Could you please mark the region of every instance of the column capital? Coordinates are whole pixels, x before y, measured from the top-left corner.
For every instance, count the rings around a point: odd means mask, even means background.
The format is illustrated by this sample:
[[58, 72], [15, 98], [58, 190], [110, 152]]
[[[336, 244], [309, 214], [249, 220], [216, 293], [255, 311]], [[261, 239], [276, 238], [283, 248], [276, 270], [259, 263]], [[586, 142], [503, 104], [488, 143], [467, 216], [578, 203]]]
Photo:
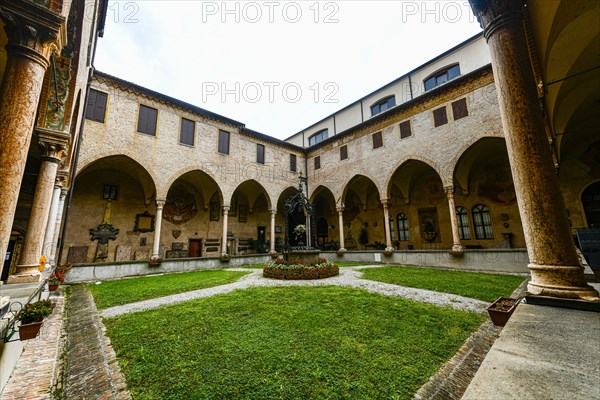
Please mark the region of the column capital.
[[223, 213], [228, 213], [230, 209], [230, 206], [229, 205], [225, 205], [222, 207]]
[[525, 0], [469, 0], [471, 7], [481, 26], [484, 31], [484, 36], [487, 40], [500, 28], [509, 23], [522, 20], [522, 9], [525, 4]]
[[272, 216], [273, 214], [273, 216], [277, 214], [277, 209], [271, 209], [270, 212]]
[[336, 208], [337, 212], [339, 213], [343, 213], [343, 212], [345, 209], [345, 207], [341, 206], [337, 207]]
[[164, 206], [166, 202], [166, 200], [164, 199], [156, 199], [156, 203], [157, 207], [158, 208], [162, 209]]
[[38, 139], [38, 143], [42, 152], [42, 159], [46, 161], [59, 163], [66, 154], [70, 141], [70, 134], [46, 128], [37, 127], [33, 130], [36, 132]]
[[44, 6], [32, 1], [12, 0], [3, 0], [0, 10], [0, 16], [4, 23], [8, 39], [6, 47], [7, 53], [18, 54], [28, 58], [47, 68], [49, 64], [50, 55], [54, 52], [58, 53], [62, 47], [65, 21], [65, 17], [58, 13]]
[[64, 170], [57, 171], [57, 175], [55, 181], [55, 187], [60, 187], [61, 189], [65, 187], [67, 181], [68, 175], [68, 171]]
[[382, 205], [383, 205], [384, 209], [390, 208], [389, 207], [389, 199], [385, 198], [384, 198], [380, 200]]
[[444, 190], [445, 192], [448, 196], [454, 196], [455, 186], [451, 185], [449, 186], [444, 186]]

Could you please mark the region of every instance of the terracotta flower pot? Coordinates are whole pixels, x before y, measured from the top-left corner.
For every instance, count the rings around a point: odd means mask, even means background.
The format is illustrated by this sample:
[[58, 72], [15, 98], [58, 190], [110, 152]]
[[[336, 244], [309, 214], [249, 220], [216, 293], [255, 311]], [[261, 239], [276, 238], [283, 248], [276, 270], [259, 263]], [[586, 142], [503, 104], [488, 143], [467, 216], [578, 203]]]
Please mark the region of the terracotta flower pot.
[[494, 325], [504, 327], [510, 317], [518, 304], [518, 300], [513, 298], [500, 297], [493, 303], [489, 306], [487, 308], [488, 313]]
[[43, 321], [39, 322], [35, 322], [27, 324], [20, 324], [19, 329], [19, 339], [22, 341], [33, 339], [37, 336], [43, 324]]
[[50, 284], [49, 282], [48, 286], [48, 290], [51, 291], [56, 291], [58, 288], [59, 284]]

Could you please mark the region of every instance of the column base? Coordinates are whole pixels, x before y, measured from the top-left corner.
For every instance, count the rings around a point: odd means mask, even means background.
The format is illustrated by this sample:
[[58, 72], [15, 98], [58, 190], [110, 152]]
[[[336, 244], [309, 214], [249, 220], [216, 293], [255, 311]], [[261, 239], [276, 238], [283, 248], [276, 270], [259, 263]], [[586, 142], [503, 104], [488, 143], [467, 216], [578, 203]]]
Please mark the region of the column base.
[[452, 248], [452, 252], [461, 253], [465, 250], [464, 249], [462, 245], [458, 244], [454, 244]]
[[39, 270], [39, 264], [35, 265], [17, 265], [17, 273], [9, 276], [7, 282], [8, 284], [19, 283], [26, 283], [37, 282], [41, 281], [42, 276]]
[[392, 247], [386, 247], [384, 251], [388, 253], [390, 253], [394, 251], [395, 249]]
[[599, 292], [586, 283], [583, 272], [585, 270], [580, 266], [562, 266], [540, 265], [532, 263], [528, 265], [531, 275], [531, 280], [528, 284], [527, 288], [527, 292], [533, 295], [573, 299], [578, 299], [595, 302], [600, 302]]

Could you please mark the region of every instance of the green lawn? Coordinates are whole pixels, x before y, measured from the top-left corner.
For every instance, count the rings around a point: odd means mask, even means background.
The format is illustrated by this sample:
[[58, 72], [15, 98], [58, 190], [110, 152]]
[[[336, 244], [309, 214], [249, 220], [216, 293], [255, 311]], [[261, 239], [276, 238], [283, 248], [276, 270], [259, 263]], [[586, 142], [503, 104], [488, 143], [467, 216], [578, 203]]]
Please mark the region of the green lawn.
[[250, 272], [243, 272], [216, 270], [199, 271], [126, 279], [104, 282], [98, 285], [89, 285], [98, 309], [102, 309], [110, 307], [189, 291], [222, 285], [234, 282]]
[[364, 274], [365, 279], [377, 281], [410, 287], [418, 288], [459, 295], [491, 302], [502, 296], [508, 296], [522, 283], [525, 278], [521, 276], [469, 272], [409, 267], [385, 267], [361, 270]]
[[483, 322], [483, 315], [423, 304], [396, 297], [387, 297], [355, 289], [336, 287], [289, 287], [285, 288], [259, 288], [244, 290], [104, 320], [107, 330], [133, 397], [149, 399], [407, 399], [454, 354], [464, 341]]

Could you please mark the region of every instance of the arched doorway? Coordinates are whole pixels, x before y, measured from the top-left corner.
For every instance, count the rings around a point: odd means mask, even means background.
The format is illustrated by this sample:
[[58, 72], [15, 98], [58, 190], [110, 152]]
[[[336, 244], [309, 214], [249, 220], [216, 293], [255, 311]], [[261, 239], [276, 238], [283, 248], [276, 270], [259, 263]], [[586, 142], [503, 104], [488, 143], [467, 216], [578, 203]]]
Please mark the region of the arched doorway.
[[582, 194], [581, 199], [588, 227], [595, 228], [600, 228], [600, 181], [599, 181], [592, 184], [585, 189]]

